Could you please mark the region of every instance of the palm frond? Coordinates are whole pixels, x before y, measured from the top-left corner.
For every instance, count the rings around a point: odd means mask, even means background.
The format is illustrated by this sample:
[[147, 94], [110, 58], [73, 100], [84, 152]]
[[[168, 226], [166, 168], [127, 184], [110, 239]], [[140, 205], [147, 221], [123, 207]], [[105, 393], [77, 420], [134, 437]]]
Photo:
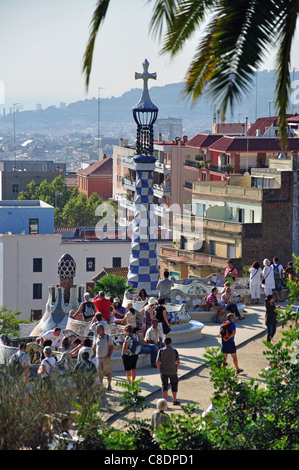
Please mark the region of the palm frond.
[[162, 49], [162, 53], [169, 53], [173, 56], [179, 52], [183, 47], [188, 39], [190, 39], [193, 34], [199, 30], [201, 24], [212, 9], [214, 13], [217, 8], [220, 0], [207, 0], [194, 2], [193, 0], [180, 2], [175, 15], [169, 25], [165, 38], [164, 45]]
[[289, 101], [291, 86], [290, 71], [291, 63], [291, 48], [295, 33], [298, 12], [299, 10], [299, 0], [286, 2], [288, 7], [281, 16], [281, 24], [279, 38], [278, 37], [279, 48], [276, 60], [276, 77], [277, 75], [275, 94], [275, 101], [279, 118], [279, 135], [283, 148], [286, 149], [288, 140], [287, 137], [286, 127], [287, 121], [287, 112]]
[[94, 11], [90, 27], [90, 34], [86, 49], [84, 54], [83, 61], [83, 72], [85, 75], [85, 79], [86, 89], [89, 85], [90, 76], [91, 72], [93, 55], [96, 37], [100, 27], [104, 20], [109, 6], [110, 0], [98, 0], [98, 2], [95, 11]]
[[163, 31], [163, 27], [166, 26], [167, 30], [171, 26], [174, 20], [178, 6], [181, 2], [181, 0], [152, 0], [148, 0], [148, 3], [155, 1], [155, 4], [153, 8], [153, 13], [150, 22], [149, 27], [149, 31], [155, 36], [161, 39]]
[[[237, 9], [235, 3], [229, 0], [223, 0], [219, 6], [218, 11], [218, 19], [208, 26], [210, 30], [209, 35], [210, 44], [199, 45], [197, 56], [187, 74], [187, 83], [185, 89], [186, 94], [193, 94], [197, 99], [199, 91], [196, 74], [204, 70], [208, 65], [210, 73], [206, 75], [205, 81], [209, 84], [209, 92], [214, 99], [218, 100], [224, 115], [228, 106], [233, 108], [236, 101], [242, 97], [243, 93], [249, 92], [256, 70], [262, 62], [265, 50], [273, 44], [276, 18], [276, 11], [273, 0], [261, 0], [257, 1], [247, 0], [239, 0]], [[206, 53], [210, 48], [210, 57]]]

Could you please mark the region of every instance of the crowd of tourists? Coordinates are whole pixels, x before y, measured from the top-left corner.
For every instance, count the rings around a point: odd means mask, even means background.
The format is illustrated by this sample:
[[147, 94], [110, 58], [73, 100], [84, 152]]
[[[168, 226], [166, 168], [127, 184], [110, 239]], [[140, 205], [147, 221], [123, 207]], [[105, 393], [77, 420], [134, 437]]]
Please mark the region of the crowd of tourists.
[[[138, 300], [143, 301], [144, 305], [140, 312], [134, 309], [132, 303], [128, 303], [126, 308], [123, 307], [119, 298], [114, 298], [112, 302], [101, 292], [92, 299], [88, 293], [84, 293], [84, 300], [76, 311], [69, 311], [70, 318], [90, 323], [89, 335], [83, 339], [75, 338], [72, 342], [58, 326], [46, 332], [35, 340], [42, 348], [41, 362], [37, 374], [42, 378], [52, 378], [66, 372], [87, 372], [94, 376], [101, 386], [104, 382], [104, 377], [107, 377], [107, 390], [112, 391], [112, 370], [111, 359], [114, 349], [113, 339], [108, 333], [108, 325], [112, 323], [120, 326], [125, 336], [121, 350], [121, 357], [128, 381], [135, 381], [138, 358], [140, 354], [149, 354], [151, 367], [159, 370], [161, 379], [163, 398], [167, 399], [167, 391], [170, 384], [174, 405], [179, 404], [177, 399], [178, 381], [177, 371], [180, 365], [179, 353], [172, 345], [172, 340], [167, 336], [171, 331], [171, 326], [167, 317], [166, 302], [170, 302], [170, 293], [174, 283], [169, 277], [169, 273], [165, 270], [164, 277], [157, 285], [158, 297], [149, 297], [143, 288], [138, 294]], [[282, 301], [282, 291], [287, 279], [294, 279], [295, 273], [291, 262], [284, 268], [276, 257], [271, 261], [264, 259], [262, 268], [256, 260], [249, 269], [249, 281], [251, 304], [260, 303], [261, 286], [265, 291], [265, 301], [266, 311], [265, 320], [268, 331], [267, 341], [271, 341], [276, 332], [277, 310], [280, 306], [274, 304], [277, 300]], [[242, 372], [238, 364], [235, 341], [236, 328], [235, 319], [244, 319], [233, 299], [233, 292], [239, 273], [229, 259], [224, 273], [225, 281], [223, 293], [220, 297], [216, 286], [206, 298], [206, 310], [214, 309], [216, 313], [214, 321], [221, 324], [219, 332], [222, 339], [222, 351], [226, 360], [229, 353], [232, 357], [237, 373]], [[26, 350], [26, 344], [20, 342], [18, 350], [10, 359], [11, 365], [16, 363], [22, 368], [24, 377], [28, 379], [30, 372], [30, 360]], [[61, 358], [58, 367], [57, 357]]]

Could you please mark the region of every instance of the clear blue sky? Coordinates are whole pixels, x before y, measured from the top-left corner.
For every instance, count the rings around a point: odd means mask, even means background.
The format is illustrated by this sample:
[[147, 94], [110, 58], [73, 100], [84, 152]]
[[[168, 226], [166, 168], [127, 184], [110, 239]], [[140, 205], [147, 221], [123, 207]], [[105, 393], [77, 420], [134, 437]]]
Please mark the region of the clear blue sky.
[[[100, 97], [120, 96], [124, 92], [136, 87], [141, 88], [142, 84], [134, 79], [135, 71], [142, 71], [142, 63], [146, 57], [150, 63], [149, 72], [157, 72], [157, 81], [150, 81], [150, 86], [158, 86], [183, 81], [187, 69], [196, 47], [196, 38], [188, 43], [184, 51], [173, 60], [166, 56], [159, 56], [160, 46], [157, 39], [152, 38], [149, 33], [149, 23], [153, 3], [148, 4], [145, 0], [111, 0], [111, 5], [103, 28], [98, 36], [95, 51], [89, 91], [86, 93], [82, 68], [82, 59], [89, 34], [89, 27], [96, 2], [95, 0], [0, 0], [0, 81], [5, 87], [5, 107], [9, 108], [14, 103], [22, 103], [24, 109], [34, 109], [37, 103], [41, 103], [43, 107], [57, 105], [62, 101], [68, 103], [74, 101], [98, 96], [98, 88], [101, 87]], [[269, 58], [263, 68], [273, 68], [273, 62]], [[299, 56], [294, 62], [293, 67], [299, 67]], [[0, 103], [1, 110], [4, 103]]]

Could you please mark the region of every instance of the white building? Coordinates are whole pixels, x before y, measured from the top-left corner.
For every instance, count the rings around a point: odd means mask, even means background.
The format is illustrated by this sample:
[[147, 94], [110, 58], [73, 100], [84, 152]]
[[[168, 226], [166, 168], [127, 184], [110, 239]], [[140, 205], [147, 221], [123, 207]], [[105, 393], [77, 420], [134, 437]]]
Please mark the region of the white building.
[[77, 285], [84, 285], [86, 289], [92, 284], [92, 280], [104, 267], [125, 266], [129, 266], [130, 249], [130, 240], [93, 240], [87, 241], [63, 239], [61, 234], [30, 235], [20, 234], [0, 234], [0, 306], [6, 306], [10, 311], [19, 310], [23, 313], [18, 318], [29, 319], [32, 312], [37, 318], [44, 312], [50, 285], [58, 284], [57, 264], [60, 257], [66, 253], [70, 254], [76, 262], [76, 276], [73, 282]]

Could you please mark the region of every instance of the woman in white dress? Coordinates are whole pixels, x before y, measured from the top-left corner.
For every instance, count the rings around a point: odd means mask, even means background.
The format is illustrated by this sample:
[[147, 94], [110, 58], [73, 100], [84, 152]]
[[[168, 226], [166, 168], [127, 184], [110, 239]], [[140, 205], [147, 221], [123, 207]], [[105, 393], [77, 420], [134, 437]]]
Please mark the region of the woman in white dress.
[[265, 290], [265, 296], [272, 294], [273, 290], [275, 287], [274, 274], [272, 266], [271, 267], [270, 262], [268, 259], [264, 259], [263, 263], [264, 267], [263, 271], [262, 272], [262, 283]]
[[260, 301], [260, 291], [262, 272], [260, 265], [256, 260], [249, 269], [250, 277], [250, 284], [251, 304], [257, 303], [258, 305]]

